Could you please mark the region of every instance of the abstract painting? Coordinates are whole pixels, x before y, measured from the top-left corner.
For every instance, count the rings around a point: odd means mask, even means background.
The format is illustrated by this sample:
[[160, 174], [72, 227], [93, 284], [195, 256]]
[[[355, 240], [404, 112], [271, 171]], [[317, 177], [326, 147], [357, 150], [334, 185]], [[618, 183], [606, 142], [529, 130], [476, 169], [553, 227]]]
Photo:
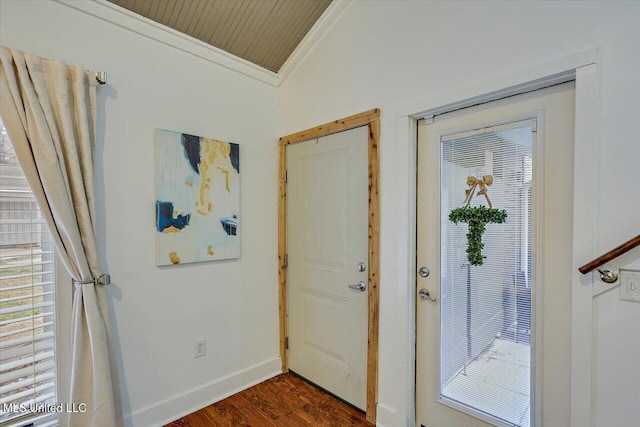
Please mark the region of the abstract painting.
[[240, 256], [239, 228], [240, 214], [240, 160], [238, 144], [161, 129], [156, 129], [155, 141], [156, 165], [156, 258], [157, 266], [236, 258]]

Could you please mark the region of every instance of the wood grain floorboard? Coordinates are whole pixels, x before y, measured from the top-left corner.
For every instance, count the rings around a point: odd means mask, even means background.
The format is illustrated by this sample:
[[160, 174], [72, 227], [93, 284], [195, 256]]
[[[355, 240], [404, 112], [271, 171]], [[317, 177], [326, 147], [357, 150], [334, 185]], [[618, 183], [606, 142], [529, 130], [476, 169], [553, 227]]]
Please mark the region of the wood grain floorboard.
[[306, 426], [323, 427], [344, 427], [348, 426], [374, 427], [365, 418], [365, 414], [295, 376], [290, 374], [282, 374], [182, 418], [167, 425], [166, 427], [302, 427]]

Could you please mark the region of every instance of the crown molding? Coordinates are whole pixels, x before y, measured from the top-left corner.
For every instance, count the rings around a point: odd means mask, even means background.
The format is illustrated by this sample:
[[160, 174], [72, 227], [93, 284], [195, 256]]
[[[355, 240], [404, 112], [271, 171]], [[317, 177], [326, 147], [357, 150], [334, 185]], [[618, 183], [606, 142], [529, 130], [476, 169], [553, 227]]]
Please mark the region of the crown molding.
[[105, 0], [89, 0], [85, 1], [63, 0], [53, 0], [58, 3], [140, 35], [174, 48], [220, 66], [275, 87], [279, 87], [280, 79], [279, 75], [264, 68], [189, 36], [118, 6]]
[[350, 4], [352, 0], [334, 0], [327, 8], [298, 45], [279, 70], [278, 73], [280, 77], [280, 85], [293, 72], [317, 43], [324, 36]]

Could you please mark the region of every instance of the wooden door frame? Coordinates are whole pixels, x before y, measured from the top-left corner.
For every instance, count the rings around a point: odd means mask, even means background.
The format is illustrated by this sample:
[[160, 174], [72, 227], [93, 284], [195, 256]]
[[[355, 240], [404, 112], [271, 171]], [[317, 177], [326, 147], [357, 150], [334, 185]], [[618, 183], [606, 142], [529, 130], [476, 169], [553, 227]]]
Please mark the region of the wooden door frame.
[[286, 146], [293, 144], [363, 126], [368, 126], [368, 221], [368, 326], [366, 419], [374, 425], [376, 420], [378, 359], [379, 299], [379, 233], [380, 227], [379, 204], [379, 150], [380, 128], [380, 110], [377, 108], [282, 137], [279, 141], [279, 187], [278, 218], [278, 257], [280, 353], [283, 373], [288, 371], [288, 363], [285, 342], [287, 335], [286, 297], [287, 293], [285, 256], [287, 252], [286, 241], [286, 184], [285, 180], [286, 160]]

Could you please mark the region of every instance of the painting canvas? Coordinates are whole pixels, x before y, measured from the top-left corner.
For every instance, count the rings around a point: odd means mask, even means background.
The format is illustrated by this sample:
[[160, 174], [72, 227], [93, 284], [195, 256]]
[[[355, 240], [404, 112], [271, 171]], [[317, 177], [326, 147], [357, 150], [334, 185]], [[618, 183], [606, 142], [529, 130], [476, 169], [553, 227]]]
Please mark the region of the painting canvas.
[[240, 214], [240, 163], [239, 144], [172, 131], [157, 129], [155, 137], [156, 169], [156, 259], [158, 265], [166, 265], [236, 258], [240, 256], [239, 228]]

